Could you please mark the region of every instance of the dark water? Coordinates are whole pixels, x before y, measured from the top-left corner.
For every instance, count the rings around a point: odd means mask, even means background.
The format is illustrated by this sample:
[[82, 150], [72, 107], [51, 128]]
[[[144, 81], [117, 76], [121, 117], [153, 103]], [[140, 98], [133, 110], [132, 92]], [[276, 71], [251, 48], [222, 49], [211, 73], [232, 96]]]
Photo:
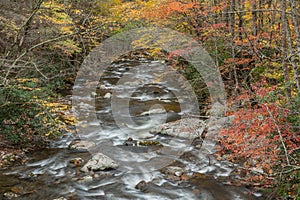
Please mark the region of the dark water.
[[[170, 156], [168, 165], [180, 167], [183, 171], [184, 176], [168, 175], [159, 169], [155, 170], [146, 169], [147, 165], [140, 165], [144, 167], [138, 172], [129, 167], [115, 170], [101, 171], [88, 174], [80, 172], [80, 167], [75, 167], [68, 161], [79, 157], [87, 161], [92, 155], [88, 152], [76, 152], [68, 149], [69, 144], [81, 135], [68, 133], [58, 141], [52, 143], [50, 148], [29, 154], [29, 161], [23, 166], [16, 167], [0, 172], [0, 199], [4, 199], [8, 192], [12, 192], [18, 196], [11, 199], [21, 199], [30, 200], [35, 199], [52, 200], [57, 198], [74, 199], [182, 199], [214, 199], [218, 200], [245, 199], [259, 199], [249, 194], [251, 190], [241, 187], [228, 186], [222, 183], [230, 181], [229, 176], [233, 169], [231, 164], [215, 160], [211, 155], [205, 154], [192, 145], [188, 145], [186, 152]], [[135, 123], [135, 127], [131, 129], [127, 123], [128, 132], [121, 131], [115, 121], [116, 116], [112, 111], [112, 100], [113, 90], [130, 87], [129, 83], [120, 83], [120, 78], [128, 76], [133, 77], [132, 82], [139, 79], [148, 79], [146, 75], [152, 74], [146, 70], [155, 68], [159, 74], [164, 73], [163, 63], [156, 61], [125, 61], [120, 64], [113, 64], [101, 78], [98, 85], [97, 93], [94, 97], [96, 101], [96, 114], [103, 131], [99, 133], [90, 133], [98, 145], [110, 140], [112, 144], [116, 146], [122, 144], [129, 137], [136, 139], [152, 139], [167, 145], [168, 138], [151, 136], [145, 127], [150, 119], [167, 122], [179, 119], [183, 113], [193, 113], [193, 105], [185, 107], [180, 105], [186, 98], [184, 92], [179, 93], [184, 97], [180, 97], [169, 89], [174, 83], [174, 76], [167, 77], [162, 79], [158, 77], [156, 81], [139, 86], [133, 85], [134, 89], [127, 93], [116, 93], [113, 107], [123, 103], [122, 99], [129, 95], [130, 99], [128, 106], [120, 106], [116, 112], [121, 116], [127, 112]], [[134, 147], [125, 147], [120, 155], [108, 155], [124, 161], [123, 163], [135, 163], [136, 167], [146, 159], [160, 158], [155, 162], [163, 162], [166, 156], [147, 147], [139, 150]], [[172, 145], [173, 151], [182, 150], [184, 142], [176, 139]], [[143, 75], [131, 72], [134, 66], [145, 66]], [[146, 150], [150, 154], [145, 156], [136, 152]], [[173, 83], [167, 86], [167, 80]], [[125, 113], [122, 109], [129, 109]], [[93, 121], [88, 125], [93, 126]]]

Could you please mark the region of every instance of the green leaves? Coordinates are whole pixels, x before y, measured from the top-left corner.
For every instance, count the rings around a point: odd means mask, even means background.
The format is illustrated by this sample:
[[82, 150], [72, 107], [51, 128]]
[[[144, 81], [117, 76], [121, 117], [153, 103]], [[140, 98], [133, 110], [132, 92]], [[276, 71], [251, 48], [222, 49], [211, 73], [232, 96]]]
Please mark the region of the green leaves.
[[9, 141], [9, 143], [23, 147], [41, 145], [43, 144], [37, 144], [31, 143], [37, 138], [42, 138], [50, 132], [58, 134], [61, 122], [54, 120], [55, 116], [55, 112], [51, 112], [51, 107], [47, 107], [47, 102], [53, 101], [52, 100], [48, 93], [53, 93], [47, 88], [41, 86], [37, 79], [16, 79], [15, 81], [11, 81], [9, 85], [2, 89], [2, 94], [5, 98], [5, 102], [1, 103], [0, 116], [0, 138], [4, 138], [4, 141]]

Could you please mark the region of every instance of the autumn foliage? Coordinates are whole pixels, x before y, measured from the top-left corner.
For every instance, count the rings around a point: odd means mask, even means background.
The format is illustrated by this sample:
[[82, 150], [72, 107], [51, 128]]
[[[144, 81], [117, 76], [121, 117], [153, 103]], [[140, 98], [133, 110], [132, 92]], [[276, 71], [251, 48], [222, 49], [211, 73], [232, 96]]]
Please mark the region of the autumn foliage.
[[[271, 94], [276, 90], [276, 87], [268, 87], [260, 83], [261, 84], [253, 84], [252, 86], [256, 94], [256, 100], [253, 100], [254, 95], [246, 91], [237, 98], [238, 99], [231, 100], [231, 103], [236, 105], [231, 105], [232, 110], [227, 113], [227, 115], [234, 115], [234, 120], [231, 126], [223, 129], [220, 139], [220, 155], [235, 163], [239, 163], [242, 168], [246, 169], [247, 173], [244, 178], [249, 181], [269, 183], [275, 181], [274, 176], [287, 167], [293, 165], [297, 165], [296, 154], [300, 144], [300, 133], [292, 130], [292, 124], [288, 120], [291, 110], [279, 106], [279, 100], [284, 97], [279, 95], [274, 103], [270, 98]], [[236, 106], [237, 100], [240, 105]], [[266, 179], [269, 177], [274, 177], [271, 179]]]
[[[222, 131], [220, 142], [220, 154], [223, 158], [239, 164], [240, 168], [246, 169], [248, 181], [258, 182], [262, 180], [285, 183], [281, 175], [299, 171], [300, 121], [300, 25], [299, 17], [300, 1], [294, 0], [195, 0], [111, 0], [65, 1], [59, 0], [17, 1], [1, 0], [0, 5], [0, 49], [1, 55], [0, 72], [0, 106], [2, 106], [2, 125], [10, 133], [13, 128], [11, 120], [6, 120], [8, 109], [4, 106], [10, 106], [14, 113], [25, 112], [31, 115], [33, 104], [29, 108], [27, 101], [33, 96], [43, 100], [42, 92], [35, 94], [13, 83], [16, 78], [38, 78], [37, 86], [56, 91], [67, 89], [65, 85], [71, 85], [82, 62], [92, 49], [108, 38], [115, 34], [136, 28], [153, 26], [170, 28], [193, 38], [203, 46], [213, 59], [221, 74], [228, 96], [228, 115], [235, 115], [233, 124]], [[184, 60], [175, 56], [188, 50], [182, 48], [160, 56], [160, 59], [168, 60], [179, 71], [183, 71], [191, 82], [198, 97], [208, 96], [204, 92], [201, 76]], [[24, 99], [24, 107], [16, 107], [11, 103], [19, 98]], [[139, 41], [141, 48], [148, 49], [146, 36]], [[298, 186], [300, 192], [299, 173], [293, 180]], [[21, 128], [30, 117], [23, 117], [23, 121], [19, 120]], [[11, 140], [16, 140], [14, 134], [7, 134]], [[152, 51], [162, 53], [161, 49]], [[12, 97], [10, 91], [14, 91]], [[290, 178], [286, 182], [292, 182]]]

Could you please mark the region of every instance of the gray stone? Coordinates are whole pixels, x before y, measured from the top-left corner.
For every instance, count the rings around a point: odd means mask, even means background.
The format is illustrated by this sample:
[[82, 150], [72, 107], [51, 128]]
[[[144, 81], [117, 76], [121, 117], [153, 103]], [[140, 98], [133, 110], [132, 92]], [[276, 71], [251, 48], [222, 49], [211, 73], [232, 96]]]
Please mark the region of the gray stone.
[[93, 181], [93, 177], [91, 175], [87, 175], [87, 176], [82, 177], [77, 180], [77, 182], [82, 184], [83, 183], [87, 183]]
[[79, 151], [88, 151], [89, 149], [94, 147], [95, 145], [95, 143], [90, 141], [85, 141], [75, 140], [77, 141], [73, 141], [69, 146], [69, 149]]
[[226, 107], [226, 106], [222, 104], [226, 102], [222, 102], [222, 103], [217, 101], [216, 103], [215, 101], [215, 103], [211, 105], [211, 109], [207, 111], [207, 113], [206, 114], [210, 116], [220, 117], [225, 115]]
[[116, 169], [118, 166], [118, 164], [113, 160], [107, 156], [101, 153], [97, 153], [80, 169], [83, 172], [95, 171], [111, 169]]
[[150, 132], [156, 134], [160, 134], [189, 139], [193, 139], [201, 136], [205, 129], [206, 125], [204, 121], [197, 118], [184, 118], [176, 121], [163, 124], [151, 130]]

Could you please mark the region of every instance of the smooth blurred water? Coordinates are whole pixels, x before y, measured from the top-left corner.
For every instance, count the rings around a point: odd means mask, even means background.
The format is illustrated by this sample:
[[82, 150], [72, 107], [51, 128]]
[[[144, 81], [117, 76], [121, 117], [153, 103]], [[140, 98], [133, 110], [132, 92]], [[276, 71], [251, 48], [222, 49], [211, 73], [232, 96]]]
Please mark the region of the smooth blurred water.
[[[94, 138], [94, 142], [99, 146], [103, 145], [102, 151], [105, 151], [105, 145], [107, 141], [118, 149], [129, 136], [135, 139], [143, 139], [151, 137], [165, 146], [169, 145], [172, 151], [182, 151], [177, 156], [160, 153], [150, 147], [127, 147], [117, 151], [119, 160], [123, 164], [122, 169], [87, 174], [80, 172], [78, 167], [74, 167], [68, 162], [72, 159], [79, 157], [87, 161], [92, 155], [88, 152], [76, 152], [68, 149], [68, 145], [77, 138], [76, 134], [67, 133], [58, 141], [53, 142], [50, 148], [28, 154], [30, 160], [23, 166], [16, 167], [0, 172], [0, 199], [5, 192], [11, 191], [19, 195], [18, 199], [30, 200], [37, 199], [50, 200], [61, 197], [68, 199], [114, 199], [118, 200], [125, 199], [180, 199], [185, 200], [198, 199], [213, 200], [237, 199], [256, 199], [249, 195], [247, 189], [223, 185], [219, 179], [223, 181], [229, 176], [233, 168], [229, 163], [218, 161], [206, 153], [201, 152], [181, 139], [174, 139], [170, 142], [169, 137], [152, 136], [147, 130], [148, 126], [153, 126], [151, 118], [157, 121], [173, 121], [181, 118], [181, 113], [189, 113], [191, 110], [182, 110], [178, 97], [167, 89], [168, 85], [164, 81], [141, 86], [137, 88], [135, 83], [125, 85], [117, 83], [119, 78], [129, 75], [134, 80], [154, 78], [150, 76], [142, 76], [147, 73], [132, 73], [131, 69], [135, 66], [148, 64], [149, 68], [157, 67], [159, 73], [164, 73], [163, 63], [155, 61], [132, 62], [130, 61], [112, 65], [100, 80], [98, 89], [95, 97], [88, 96], [82, 98], [81, 110], [88, 109], [90, 105], [84, 103], [84, 99], [95, 98], [96, 102], [96, 113], [98, 121], [91, 122], [87, 125], [91, 127], [101, 124], [102, 132], [93, 131], [86, 135], [87, 138]], [[133, 169], [139, 166], [139, 163], [145, 162], [158, 157], [156, 162], [160, 162], [164, 159], [170, 159], [174, 165], [180, 165], [191, 178], [186, 181], [176, 181], [168, 179], [160, 170], [150, 170], [142, 167], [137, 174]], [[115, 97], [115, 102], [130, 97], [130, 116], [138, 126], [132, 127], [124, 125], [122, 132], [115, 122], [111, 105], [111, 99], [107, 93], [113, 94], [113, 90], [128, 90], [128, 93], [118, 93]], [[145, 181], [149, 184], [142, 190], [136, 189], [136, 185], [141, 181]], [[114, 157], [115, 152], [104, 152]], [[207, 174], [204, 176], [192, 176], [195, 174]], [[183, 149], [188, 152], [182, 154]], [[136, 153], [140, 151], [149, 153]], [[121, 116], [123, 111], [119, 110]], [[135, 163], [134, 168], [131, 164]], [[142, 165], [151, 168], [151, 166]]]

